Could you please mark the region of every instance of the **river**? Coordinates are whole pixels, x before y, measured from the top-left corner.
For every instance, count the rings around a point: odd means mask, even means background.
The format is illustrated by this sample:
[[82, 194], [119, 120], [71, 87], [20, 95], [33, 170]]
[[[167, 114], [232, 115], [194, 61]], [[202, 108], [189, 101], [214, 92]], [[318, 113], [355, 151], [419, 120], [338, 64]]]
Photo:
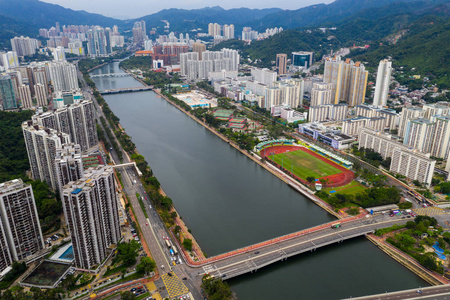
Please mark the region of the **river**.
[[[280, 180], [227, 144], [179, 110], [151, 91], [135, 93], [108, 95], [105, 99], [135, 143], [140, 153], [145, 156], [165, 191], [172, 199], [176, 208], [206, 254], [211, 256], [330, 221], [335, 218], [290, 188]], [[327, 247], [310, 254], [305, 254], [240, 277], [227, 281], [240, 299], [334, 299], [425, 286], [425, 282], [394, 261], [363, 237], [341, 244]], [[93, 79], [99, 90], [141, 86], [133, 77], [102, 77]], [[95, 69], [91, 74], [122, 73], [117, 62]]]

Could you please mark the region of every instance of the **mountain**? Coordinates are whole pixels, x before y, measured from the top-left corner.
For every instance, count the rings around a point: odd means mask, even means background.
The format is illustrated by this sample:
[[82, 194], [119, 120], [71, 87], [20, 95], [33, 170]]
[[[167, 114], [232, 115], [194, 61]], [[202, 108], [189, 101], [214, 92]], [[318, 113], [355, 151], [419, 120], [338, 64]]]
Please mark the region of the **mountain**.
[[35, 0], [0, 0], [0, 14], [24, 23], [28, 23], [39, 28], [48, 28], [55, 25], [56, 21], [63, 25], [63, 24], [70, 25], [96, 25], [112, 27], [114, 25], [122, 25], [123, 21], [103, 16], [99, 14], [94, 14], [83, 11], [76, 11], [57, 5]]
[[0, 14], [0, 49], [10, 49], [11, 45], [10, 44], [10, 39], [16, 36], [24, 35], [32, 37], [37, 35], [38, 31], [35, 27], [29, 24], [20, 22]]
[[194, 9], [190, 10], [184, 9], [165, 9], [153, 14], [136, 19], [127, 21], [128, 25], [131, 27], [135, 21], [142, 20], [146, 22], [147, 29], [160, 27], [162, 33], [163, 26], [167, 25], [161, 20], [167, 20], [170, 24], [170, 31], [186, 32], [193, 29], [202, 28], [205, 32], [209, 23], [218, 23], [222, 25], [227, 24], [233, 24], [237, 27], [242, 28], [246, 23], [258, 20], [268, 15], [281, 11], [279, 8], [259, 9], [239, 8], [226, 10], [218, 6], [214, 7], [207, 7], [200, 9]]
[[250, 23], [249, 26], [261, 30], [270, 27], [281, 26], [285, 29], [294, 28], [305, 26], [326, 26], [326, 24], [332, 24], [350, 18], [364, 18], [373, 20], [391, 15], [395, 15], [403, 13], [420, 13], [424, 10], [429, 9], [443, 3], [448, 3], [448, 0], [337, 0], [327, 5], [323, 4], [313, 5], [295, 10], [284, 10], [266, 16], [256, 21]]

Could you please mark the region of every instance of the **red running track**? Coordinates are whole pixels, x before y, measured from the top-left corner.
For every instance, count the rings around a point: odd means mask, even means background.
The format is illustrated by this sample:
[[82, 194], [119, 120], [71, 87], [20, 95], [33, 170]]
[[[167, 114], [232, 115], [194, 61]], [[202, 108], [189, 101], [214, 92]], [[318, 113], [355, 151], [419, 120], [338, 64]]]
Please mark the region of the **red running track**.
[[[269, 155], [301, 150], [325, 162], [342, 171], [341, 173], [336, 174], [318, 178], [316, 179], [328, 179], [329, 181], [326, 187], [337, 187], [345, 185], [351, 183], [354, 178], [354, 173], [342, 166], [304, 147], [300, 146], [274, 146], [263, 149], [260, 153], [262, 157], [266, 157], [268, 159], [279, 168], [281, 169], [281, 167], [270, 159]], [[308, 185], [309, 183], [288, 171], [289, 170], [283, 170], [287, 173], [301, 182]]]

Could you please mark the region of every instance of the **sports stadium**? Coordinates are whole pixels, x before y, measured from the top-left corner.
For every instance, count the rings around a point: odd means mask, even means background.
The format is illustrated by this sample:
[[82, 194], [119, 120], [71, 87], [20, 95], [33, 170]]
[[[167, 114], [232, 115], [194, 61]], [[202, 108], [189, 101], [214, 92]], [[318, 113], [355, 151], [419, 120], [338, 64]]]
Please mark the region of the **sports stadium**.
[[309, 184], [307, 180], [308, 177], [313, 177], [318, 181], [326, 182], [326, 187], [339, 187], [351, 183], [354, 177], [354, 173], [350, 170], [352, 167], [352, 163], [326, 150], [316, 146], [300, 145], [296, 144], [294, 140], [273, 140], [260, 143], [256, 146], [256, 150], [273, 164], [301, 182], [307, 185]]

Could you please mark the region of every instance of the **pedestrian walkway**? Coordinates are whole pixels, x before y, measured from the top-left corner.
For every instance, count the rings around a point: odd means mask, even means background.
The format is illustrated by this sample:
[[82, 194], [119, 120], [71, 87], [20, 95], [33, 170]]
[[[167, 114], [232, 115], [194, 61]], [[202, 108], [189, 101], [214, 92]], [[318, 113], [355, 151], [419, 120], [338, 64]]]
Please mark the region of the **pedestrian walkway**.
[[435, 207], [425, 207], [427, 208], [423, 208], [413, 209], [413, 211], [418, 215], [429, 216], [446, 214], [445, 210], [441, 208]]
[[171, 272], [172, 276], [167, 275], [169, 274], [164, 274], [162, 277], [164, 284], [165, 285], [170, 298], [172, 298], [180, 296], [188, 293], [189, 291], [188, 289], [178, 277], [176, 274], [172, 273]]

